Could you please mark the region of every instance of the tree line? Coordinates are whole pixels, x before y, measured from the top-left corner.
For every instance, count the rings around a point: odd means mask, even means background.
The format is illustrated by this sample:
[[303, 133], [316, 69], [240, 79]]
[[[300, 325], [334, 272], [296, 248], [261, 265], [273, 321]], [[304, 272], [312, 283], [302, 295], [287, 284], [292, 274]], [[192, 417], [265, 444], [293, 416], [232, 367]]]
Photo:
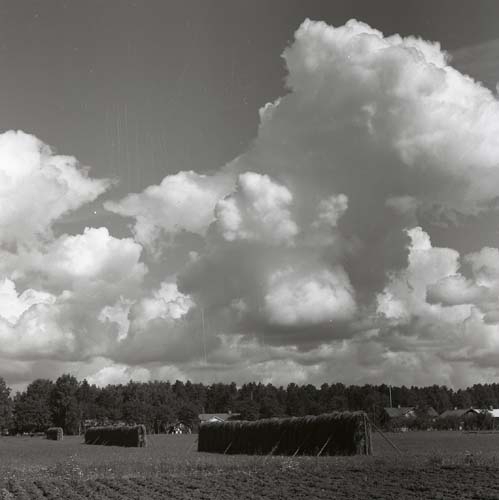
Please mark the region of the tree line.
[[240, 418], [250, 420], [273, 417], [313, 415], [334, 411], [353, 410], [365, 410], [373, 421], [379, 423], [383, 421], [383, 408], [390, 406], [390, 388], [392, 406], [432, 407], [439, 413], [452, 408], [499, 408], [499, 384], [478, 384], [465, 389], [454, 390], [445, 386], [414, 387], [379, 385], [348, 386], [341, 383], [323, 384], [319, 387], [292, 383], [286, 387], [250, 382], [239, 387], [234, 383], [220, 383], [206, 384], [177, 381], [173, 383], [166, 381], [138, 382], [100, 387], [90, 384], [86, 380], [80, 381], [70, 374], [64, 374], [55, 381], [38, 379], [29, 384], [25, 391], [14, 393], [0, 377], [0, 429], [16, 433], [41, 432], [52, 426], [63, 427], [65, 434], [78, 434], [83, 421], [143, 423], [150, 433], [164, 432], [171, 423], [181, 422], [191, 426], [196, 423], [200, 413], [237, 413]]

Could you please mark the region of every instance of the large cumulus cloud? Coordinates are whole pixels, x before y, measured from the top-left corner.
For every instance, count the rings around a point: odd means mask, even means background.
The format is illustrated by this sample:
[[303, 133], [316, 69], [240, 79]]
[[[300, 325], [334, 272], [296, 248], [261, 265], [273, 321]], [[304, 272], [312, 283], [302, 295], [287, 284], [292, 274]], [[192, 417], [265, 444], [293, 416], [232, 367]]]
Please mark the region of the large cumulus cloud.
[[[275, 346], [274, 332], [279, 331], [278, 342], [285, 348], [306, 352], [329, 348], [331, 362], [317, 357], [317, 364], [309, 360], [310, 378], [356, 376], [356, 380], [391, 378], [428, 382], [426, 373], [431, 366], [440, 367], [432, 375], [438, 383], [461, 384], [468, 374], [471, 380], [494, 373], [495, 363], [485, 365], [483, 345], [494, 346], [483, 339], [495, 332], [495, 310], [481, 281], [474, 281], [460, 268], [462, 259], [466, 269], [475, 261], [494, 260], [490, 249], [481, 250], [478, 238], [475, 253], [461, 257], [459, 248], [432, 246], [429, 233], [445, 239], [444, 231], [457, 233], [462, 219], [474, 216], [478, 224], [494, 207], [499, 183], [498, 152], [499, 107], [495, 96], [483, 86], [452, 68], [448, 57], [438, 44], [415, 38], [388, 37], [356, 20], [336, 29], [321, 22], [305, 21], [296, 33], [294, 42], [283, 54], [288, 70], [288, 94], [261, 108], [259, 133], [250, 149], [229, 165], [239, 175], [235, 192], [218, 203], [206, 253], [179, 275], [181, 285], [201, 303], [207, 304], [223, 332], [241, 334]], [[258, 192], [256, 180], [282, 188], [278, 205], [263, 187]], [[463, 355], [449, 354], [457, 330]], [[464, 348], [475, 341], [482, 346], [481, 351]], [[279, 213], [280, 226], [266, 213]], [[494, 273], [490, 263], [485, 272], [488, 280]], [[436, 302], [438, 295], [446, 295], [446, 304]], [[244, 183], [245, 178], [252, 180], [251, 191]]]
[[[119, 337], [114, 311], [119, 303], [134, 300], [140, 295], [147, 268], [141, 260], [142, 247], [131, 238], [114, 238], [107, 228], [85, 228], [81, 234], [56, 234], [53, 225], [67, 213], [93, 201], [110, 187], [110, 180], [90, 178], [88, 169], [80, 166], [75, 158], [56, 155], [49, 147], [33, 136], [20, 132], [9, 131], [0, 135], [0, 204], [2, 208], [0, 218], [0, 334], [1, 340], [0, 357], [7, 359], [4, 364], [8, 372], [18, 362], [41, 366], [51, 360], [57, 363], [82, 360], [110, 349]], [[23, 364], [24, 370], [29, 373], [29, 367]]]
[[[0, 217], [3, 229], [0, 292], [5, 297], [0, 334], [11, 343], [0, 356], [17, 360], [31, 374], [41, 370], [30, 344], [61, 369], [71, 366], [98, 383], [169, 376], [209, 381], [260, 379], [270, 383], [340, 381], [346, 382], [439, 383], [457, 385], [488, 380], [497, 374], [499, 306], [499, 239], [490, 237], [499, 183], [499, 101], [486, 87], [454, 69], [438, 43], [395, 35], [390, 37], [354, 19], [341, 28], [306, 20], [282, 55], [288, 72], [285, 95], [261, 107], [258, 133], [249, 149], [215, 173], [180, 172], [166, 176], [160, 184], [104, 204], [110, 213], [132, 219], [130, 238], [117, 238], [107, 228], [86, 228], [79, 234], [54, 235], [51, 227], [56, 218], [103, 193], [110, 182], [92, 179], [72, 160], [59, 158], [32, 136], [7, 132], [4, 155], [0, 139], [0, 177], [7, 179], [0, 200], [8, 209]], [[31, 205], [31, 194], [40, 190], [48, 195], [36, 201], [43, 210], [32, 223], [17, 227]], [[467, 241], [459, 225], [472, 221], [478, 229], [473, 241]], [[52, 342], [31, 340], [36, 330], [53, 332]], [[184, 254], [180, 265], [172, 267], [172, 247]]]

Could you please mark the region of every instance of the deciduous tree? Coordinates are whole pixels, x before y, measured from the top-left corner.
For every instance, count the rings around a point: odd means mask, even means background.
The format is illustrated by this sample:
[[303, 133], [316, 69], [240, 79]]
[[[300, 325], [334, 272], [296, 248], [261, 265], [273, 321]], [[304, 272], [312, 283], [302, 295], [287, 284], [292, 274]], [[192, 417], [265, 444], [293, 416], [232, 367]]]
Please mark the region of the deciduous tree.
[[65, 374], [58, 378], [52, 390], [50, 399], [52, 416], [53, 422], [55, 426], [63, 428], [65, 434], [73, 435], [78, 433], [80, 424], [80, 418], [81, 418], [77, 396], [79, 385], [77, 380], [73, 375]]
[[0, 430], [4, 429], [8, 429], [11, 425], [12, 421], [12, 401], [10, 395], [11, 389], [7, 385], [4, 379], [0, 377]]
[[29, 384], [25, 391], [17, 395], [14, 402], [14, 425], [17, 431], [22, 432], [42, 432], [52, 425], [51, 399], [51, 395], [54, 385], [52, 381], [44, 379], [38, 379]]

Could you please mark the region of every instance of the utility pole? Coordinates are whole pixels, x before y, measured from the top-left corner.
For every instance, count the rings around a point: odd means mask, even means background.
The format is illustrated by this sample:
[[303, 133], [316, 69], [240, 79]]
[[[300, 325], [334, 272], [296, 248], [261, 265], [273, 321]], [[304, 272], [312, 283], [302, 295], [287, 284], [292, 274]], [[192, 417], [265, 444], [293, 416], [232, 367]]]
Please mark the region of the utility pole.
[[390, 408], [393, 408], [392, 397], [392, 388], [390, 384], [389, 386], [389, 394], [390, 404]]
[[204, 311], [204, 307], [201, 307], [201, 312], [202, 328], [203, 340], [204, 360], [205, 366], [207, 363], [207, 354], [206, 341], [205, 326]]

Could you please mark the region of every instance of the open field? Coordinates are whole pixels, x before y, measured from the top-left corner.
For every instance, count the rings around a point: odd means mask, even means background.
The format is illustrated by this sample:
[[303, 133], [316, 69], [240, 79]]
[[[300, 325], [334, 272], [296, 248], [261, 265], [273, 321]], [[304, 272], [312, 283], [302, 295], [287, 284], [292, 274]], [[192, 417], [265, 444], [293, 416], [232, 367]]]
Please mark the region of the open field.
[[81, 437], [66, 437], [60, 442], [28, 437], [18, 438], [0, 438], [0, 499], [128, 499], [172, 499], [323, 498], [353, 499], [358, 498], [452, 498], [499, 499], [499, 434], [465, 434], [457, 432], [416, 432], [388, 435], [401, 452], [401, 456], [375, 433], [374, 440], [375, 457], [291, 457], [222, 455], [196, 452], [196, 435], [174, 436], [149, 436], [148, 448], [127, 448], [83, 445]]

